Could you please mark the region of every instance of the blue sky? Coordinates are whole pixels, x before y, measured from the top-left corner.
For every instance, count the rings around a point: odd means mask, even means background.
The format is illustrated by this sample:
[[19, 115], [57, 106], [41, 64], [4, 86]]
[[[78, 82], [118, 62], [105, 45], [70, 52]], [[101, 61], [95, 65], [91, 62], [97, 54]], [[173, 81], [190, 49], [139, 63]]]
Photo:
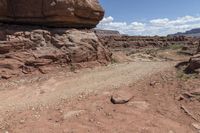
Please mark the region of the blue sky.
[[182, 32], [194, 28], [200, 28], [200, 0], [99, 0], [106, 12], [104, 20], [98, 25], [99, 28], [104, 29], [116, 29], [123, 33], [135, 35], [165, 35], [177, 32]]

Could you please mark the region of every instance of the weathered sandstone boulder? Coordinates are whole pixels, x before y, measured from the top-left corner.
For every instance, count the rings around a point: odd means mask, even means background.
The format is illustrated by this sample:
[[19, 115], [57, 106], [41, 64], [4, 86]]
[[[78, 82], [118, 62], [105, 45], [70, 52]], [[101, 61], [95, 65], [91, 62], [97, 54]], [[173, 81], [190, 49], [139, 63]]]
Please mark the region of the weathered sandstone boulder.
[[198, 69], [200, 69], [200, 54], [198, 54], [190, 58], [189, 63], [190, 64], [186, 67], [185, 72], [188, 73], [193, 73]]
[[96, 26], [103, 17], [104, 15], [104, 11], [97, 0], [0, 0], [0, 22], [10, 23], [29, 24], [41, 25], [57, 27], [62, 27], [87, 28], [92, 28]]
[[185, 70], [186, 73], [192, 73], [199, 69], [200, 69], [200, 43], [199, 46], [197, 50], [197, 54], [190, 58], [189, 63]]
[[95, 62], [99, 64], [104, 64], [109, 62], [111, 58], [111, 54], [109, 50], [104, 47], [99, 41], [97, 37], [93, 31], [89, 30], [65, 29], [54, 28], [52, 29], [40, 29], [27, 27], [24, 30], [24, 27], [20, 28], [19, 26], [15, 27], [10, 26], [8, 27], [1, 27], [0, 30], [0, 78], [10, 77], [14, 75], [27, 74], [31, 74], [37, 72], [45, 73], [44, 70], [51, 68], [57, 68], [58, 66], [62, 67], [64, 66], [69, 67], [74, 64], [79, 64], [79, 65], [91, 62]]

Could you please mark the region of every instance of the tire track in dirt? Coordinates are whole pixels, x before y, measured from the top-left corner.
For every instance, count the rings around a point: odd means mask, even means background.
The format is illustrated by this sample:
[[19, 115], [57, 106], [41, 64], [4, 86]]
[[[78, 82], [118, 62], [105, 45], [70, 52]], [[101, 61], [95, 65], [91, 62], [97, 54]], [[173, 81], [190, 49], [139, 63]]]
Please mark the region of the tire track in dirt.
[[93, 91], [99, 91], [103, 89], [113, 89], [117, 88], [121, 86], [132, 84], [145, 77], [164, 70], [173, 66], [174, 63], [170, 62], [130, 62], [132, 63], [115, 64], [105, 67], [101, 67], [93, 69], [89, 71], [82, 70], [82, 71], [69, 77], [64, 76], [60, 78], [52, 77], [46, 81], [41, 83], [36, 83], [28, 85], [22, 85], [18, 88], [10, 90], [5, 90], [0, 92], [0, 110], [21, 109], [31, 106], [44, 105], [56, 103], [62, 99], [66, 99], [74, 96], [81, 93], [89, 93]]

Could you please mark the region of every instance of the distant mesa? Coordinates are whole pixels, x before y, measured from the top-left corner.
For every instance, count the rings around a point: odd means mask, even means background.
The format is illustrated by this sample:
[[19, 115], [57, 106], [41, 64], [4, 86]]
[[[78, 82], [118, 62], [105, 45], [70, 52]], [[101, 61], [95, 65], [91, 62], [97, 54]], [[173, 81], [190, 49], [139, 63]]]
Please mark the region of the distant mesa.
[[195, 37], [200, 37], [200, 28], [195, 28], [197, 29], [193, 29], [185, 32], [177, 32], [179, 33], [168, 35], [171, 36], [182, 36]]
[[99, 36], [121, 36], [120, 32], [115, 30], [107, 30], [95, 29], [94, 32]]
[[104, 16], [104, 11], [100, 4], [97, 0], [0, 0], [0, 22], [3, 23], [25, 24], [38, 25], [50, 26], [54, 27], [87, 28], [94, 28]]

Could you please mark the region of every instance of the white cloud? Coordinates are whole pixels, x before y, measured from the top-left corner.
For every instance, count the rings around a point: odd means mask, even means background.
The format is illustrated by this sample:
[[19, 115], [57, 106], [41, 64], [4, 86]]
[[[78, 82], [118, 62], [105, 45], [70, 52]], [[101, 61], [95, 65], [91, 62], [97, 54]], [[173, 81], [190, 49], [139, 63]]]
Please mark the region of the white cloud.
[[116, 22], [113, 17], [109, 16], [109, 17], [104, 18], [97, 27], [101, 29], [116, 30], [117, 30], [124, 34], [137, 35], [165, 35], [174, 33], [178, 32], [182, 32], [195, 28], [200, 28], [200, 17], [198, 16], [190, 16], [178, 17], [177, 19], [171, 20], [168, 18], [161, 18], [150, 20], [149, 21], [144, 23], [140, 22], [134, 22], [130, 23], [124, 22]]
[[100, 22], [105, 23], [109, 23], [113, 21], [114, 19], [114, 18], [110, 16], [106, 18], [102, 18], [104, 19]]
[[133, 22], [129, 25], [131, 30], [134, 30], [139, 32], [140, 30], [141, 32], [145, 30], [145, 24], [137, 22]]
[[165, 19], [158, 19], [150, 20], [150, 22], [153, 26], [157, 26], [160, 27], [168, 25], [169, 21], [169, 19], [167, 18], [163, 18]]

